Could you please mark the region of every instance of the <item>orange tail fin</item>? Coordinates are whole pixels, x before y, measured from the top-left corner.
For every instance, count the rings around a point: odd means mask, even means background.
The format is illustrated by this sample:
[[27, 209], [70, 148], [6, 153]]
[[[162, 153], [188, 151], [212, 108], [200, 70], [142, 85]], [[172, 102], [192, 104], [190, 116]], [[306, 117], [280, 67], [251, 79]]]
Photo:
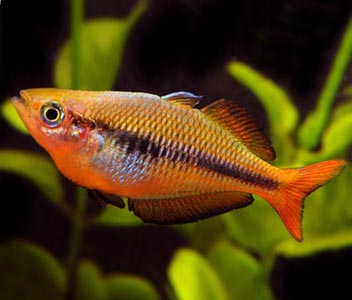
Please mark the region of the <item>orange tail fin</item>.
[[318, 163], [302, 168], [290, 169], [283, 170], [281, 185], [277, 192], [271, 198], [267, 199], [277, 212], [291, 235], [298, 241], [302, 241], [302, 220], [303, 206], [305, 197], [330, 180], [341, 172], [346, 162], [342, 160], [331, 160]]

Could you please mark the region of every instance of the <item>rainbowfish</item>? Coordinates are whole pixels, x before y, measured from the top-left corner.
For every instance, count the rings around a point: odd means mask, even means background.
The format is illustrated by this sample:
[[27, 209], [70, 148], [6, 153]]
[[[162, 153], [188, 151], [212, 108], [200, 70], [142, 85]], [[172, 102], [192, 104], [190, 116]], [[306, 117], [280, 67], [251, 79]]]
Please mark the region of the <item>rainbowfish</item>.
[[196, 221], [250, 205], [253, 201], [252, 194], [256, 194], [267, 201], [276, 211], [291, 234], [298, 241], [302, 241], [302, 225], [303, 203], [306, 196], [339, 174], [345, 164], [345, 160], [329, 160], [301, 168], [281, 169], [267, 162], [275, 158], [275, 152], [269, 140], [262, 132], [255, 121], [243, 107], [228, 100], [221, 99], [201, 109], [194, 109], [202, 97], [186, 92], [177, 92], [162, 97], [147, 93], [100, 91], [81, 91], [41, 88], [20, 91], [20, 97], [13, 97], [13, 103], [26, 126], [36, 141], [48, 151], [60, 171], [72, 181], [90, 190], [101, 201], [124, 207], [123, 197], [127, 197], [129, 209], [146, 222], [160, 224], [176, 224]]

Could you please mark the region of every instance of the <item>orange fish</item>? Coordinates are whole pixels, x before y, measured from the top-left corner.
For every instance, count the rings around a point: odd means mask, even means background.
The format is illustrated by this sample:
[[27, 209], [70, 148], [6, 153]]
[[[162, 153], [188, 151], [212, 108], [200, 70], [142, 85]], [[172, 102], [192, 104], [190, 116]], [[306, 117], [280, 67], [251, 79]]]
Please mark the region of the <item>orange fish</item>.
[[124, 208], [124, 203], [119, 196], [127, 197], [130, 209], [145, 222], [171, 224], [191, 222], [246, 206], [253, 202], [252, 194], [258, 195], [267, 201], [274, 208], [293, 237], [299, 241], [303, 240], [301, 225], [304, 199], [307, 195], [339, 174], [346, 162], [342, 160], [331, 160], [296, 169], [280, 169], [266, 162], [274, 159], [275, 154], [270, 142], [244, 108], [228, 100], [219, 100], [201, 109], [193, 109], [201, 97], [185, 92], [174, 93], [161, 97], [147, 93], [78, 91], [45, 88], [20, 91], [20, 98], [13, 98], [13, 102], [21, 118], [37, 142], [48, 151], [60, 171], [72, 181], [91, 190], [101, 200]]

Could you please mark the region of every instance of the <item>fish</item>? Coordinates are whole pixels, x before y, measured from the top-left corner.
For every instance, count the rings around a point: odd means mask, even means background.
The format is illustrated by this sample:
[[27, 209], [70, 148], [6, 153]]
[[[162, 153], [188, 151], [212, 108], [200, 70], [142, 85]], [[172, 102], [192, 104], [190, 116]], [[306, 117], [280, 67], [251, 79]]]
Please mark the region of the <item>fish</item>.
[[88, 189], [98, 202], [112, 204], [123, 209], [125, 205], [122, 196], [127, 198], [129, 209], [146, 223], [163, 224], [182, 224], [196, 221], [248, 206], [253, 202], [253, 194], [261, 197], [272, 206], [293, 238], [302, 242], [302, 227], [303, 207], [306, 196], [338, 175], [347, 163], [341, 159], [323, 161], [305, 167], [281, 169], [270, 163], [275, 157], [275, 152], [269, 139], [244, 107], [228, 99], [220, 99], [200, 109], [196, 108], [202, 97], [189, 92], [177, 92], [162, 96], [140, 92], [66, 90], [51, 88], [34, 88], [20, 91], [20, 97], [13, 97], [12, 101], [20, 117], [36, 141], [47, 151], [62, 174], [75, 183]]

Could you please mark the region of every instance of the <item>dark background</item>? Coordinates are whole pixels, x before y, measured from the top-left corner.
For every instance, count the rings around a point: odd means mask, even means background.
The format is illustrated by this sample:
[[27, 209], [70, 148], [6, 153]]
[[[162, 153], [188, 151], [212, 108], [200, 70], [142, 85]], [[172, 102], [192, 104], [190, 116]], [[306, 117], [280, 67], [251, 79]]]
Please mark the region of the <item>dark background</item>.
[[[295, 100], [302, 114], [306, 114], [312, 108], [322, 86], [348, 17], [352, 14], [352, 0], [327, 1], [319, 0], [264, 1], [168, 0], [158, 1], [154, 0], [130, 34], [122, 66], [115, 84], [114, 90], [141, 91], [162, 94], [183, 90], [203, 95], [206, 103], [221, 97], [227, 97], [245, 105], [265, 128], [266, 121], [262, 108], [253, 95], [233, 80], [224, 68], [228, 62], [234, 60], [245, 62], [283, 86]], [[52, 68], [59, 48], [69, 34], [69, 0], [64, 0], [1, 0], [1, 80], [0, 101], [17, 94], [20, 89], [52, 86]], [[82, 255], [97, 261], [104, 271], [135, 272], [147, 277], [159, 287], [164, 286], [166, 265], [176, 247], [187, 245], [187, 241], [170, 228], [147, 226], [142, 228], [126, 229], [92, 229], [87, 231], [83, 240]], [[15, 236], [27, 238], [43, 246], [61, 259], [65, 259], [69, 225], [38, 192], [26, 181], [18, 177], [0, 173], [1, 194], [0, 211], [0, 230], [2, 238]], [[277, 299], [336, 299], [350, 291], [348, 278], [352, 265], [351, 248], [338, 252], [321, 254], [312, 258], [290, 261], [283, 258], [277, 261], [272, 277], [272, 285]], [[125, 17], [134, 5], [135, 1], [87, 0], [85, 4], [85, 19], [108, 16]], [[0, 147], [12, 147], [44, 153], [31, 137], [22, 135], [16, 132], [0, 118]], [[65, 181], [69, 196], [74, 186]], [[351, 82], [352, 71], [344, 80]], [[97, 209], [92, 203], [91, 210]]]

